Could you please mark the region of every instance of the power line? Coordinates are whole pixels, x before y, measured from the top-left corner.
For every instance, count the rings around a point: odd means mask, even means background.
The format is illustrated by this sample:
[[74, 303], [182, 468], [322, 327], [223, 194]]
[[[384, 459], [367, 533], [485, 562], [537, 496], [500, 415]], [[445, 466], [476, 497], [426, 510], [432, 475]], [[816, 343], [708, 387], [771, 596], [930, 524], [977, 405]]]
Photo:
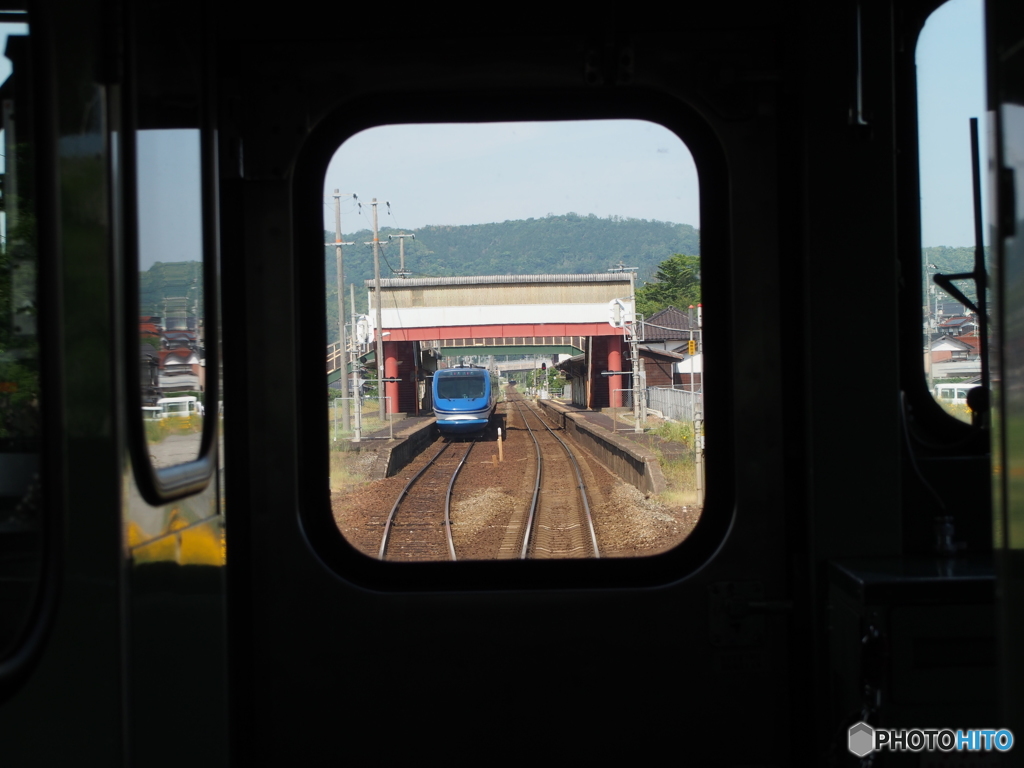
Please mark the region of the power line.
[[405, 251], [404, 246], [405, 238], [408, 237], [415, 239], [415, 234], [407, 234], [403, 233], [396, 235], [389, 235], [388, 239], [389, 241], [394, 237], [399, 238], [400, 246], [400, 269], [397, 273], [401, 278], [405, 278], [412, 273], [405, 268]]

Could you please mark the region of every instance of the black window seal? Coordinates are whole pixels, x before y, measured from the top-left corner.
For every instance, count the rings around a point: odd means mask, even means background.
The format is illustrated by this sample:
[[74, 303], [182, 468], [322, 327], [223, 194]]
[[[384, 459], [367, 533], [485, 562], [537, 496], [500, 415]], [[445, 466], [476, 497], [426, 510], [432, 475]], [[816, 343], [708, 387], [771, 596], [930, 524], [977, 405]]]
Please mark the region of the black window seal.
[[[732, 429], [729, 180], [724, 150], [710, 125], [690, 105], [667, 94], [651, 91], [612, 92], [545, 90], [389, 94], [386, 100], [363, 97], [341, 105], [313, 129], [299, 153], [293, 176], [293, 261], [296, 286], [299, 412], [298, 471], [298, 522], [313, 552], [334, 574], [371, 590], [408, 592], [633, 588], [661, 586], [691, 577], [709, 563], [725, 543], [735, 517]], [[324, 350], [326, 346], [322, 203], [323, 178], [331, 157], [344, 140], [364, 129], [387, 124], [583, 120], [592, 119], [646, 119], [675, 132], [694, 156], [700, 185], [701, 247], [705, 294], [705, 341], [723, 351], [707, 363], [717, 381], [715, 391], [706, 395], [705, 420], [715, 424], [705, 443], [716, 459], [708, 468], [707, 504], [692, 534], [668, 552], [646, 557], [590, 560], [383, 563], [358, 552], [339, 531], [330, 512], [328, 429], [322, 406]]]
[[158, 506], [204, 491], [214, 476], [217, 464], [216, 437], [218, 432], [220, 391], [220, 313], [218, 179], [215, 78], [213, 70], [216, 59], [211, 32], [206, 24], [202, 28], [202, 80], [200, 136], [204, 314], [208, 329], [205, 338], [206, 383], [204, 393], [208, 406], [204, 419], [199, 454], [193, 461], [158, 469], [151, 464], [141, 413], [142, 402], [138, 379], [140, 364], [138, 337], [139, 269], [136, 136], [138, 128], [136, 46], [146, 44], [134, 30], [133, 10], [127, 6], [124, 42], [125, 59], [123, 129], [119, 158], [123, 230], [120, 234], [124, 251], [124, 360], [126, 375], [126, 423], [129, 453], [134, 467], [134, 475], [142, 497], [151, 505]]
[[[946, 412], [936, 401], [928, 387], [921, 357], [916, 351], [922, 349], [922, 288], [924, 284], [920, 200], [920, 164], [916, 54], [920, 34], [930, 15], [945, 4], [947, 0], [914, 0], [901, 5], [897, 20], [897, 39], [894, 77], [896, 109], [897, 245], [901, 298], [899, 305], [900, 382], [904, 396], [901, 409], [908, 438], [920, 449], [939, 453], [976, 454], [989, 452], [987, 417], [984, 413], [975, 425], [962, 422]], [[963, 146], [963, 153], [970, 152], [970, 146]]]
[[38, 327], [40, 355], [40, 391], [42, 438], [40, 471], [42, 522], [42, 559], [33, 609], [12, 651], [0, 661], [0, 702], [16, 693], [28, 679], [42, 655], [56, 614], [63, 576], [64, 514], [68, 507], [67, 485], [64, 481], [66, 424], [61, 388], [64, 378], [63, 301], [61, 259], [61, 217], [57, 130], [56, 90], [52, 31], [46, 14], [32, 14], [32, 3], [26, 2], [31, 41], [31, 56], [33, 71], [35, 194], [37, 203]]

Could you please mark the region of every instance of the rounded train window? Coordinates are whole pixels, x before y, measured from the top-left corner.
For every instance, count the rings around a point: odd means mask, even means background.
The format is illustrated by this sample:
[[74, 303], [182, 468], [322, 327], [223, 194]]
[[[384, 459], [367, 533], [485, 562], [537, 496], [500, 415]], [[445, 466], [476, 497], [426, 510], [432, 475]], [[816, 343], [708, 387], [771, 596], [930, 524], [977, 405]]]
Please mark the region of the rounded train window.
[[936, 400], [951, 416], [970, 423], [973, 416], [965, 397], [957, 395], [953, 385], [962, 389], [988, 385], [985, 316], [990, 299], [977, 289], [986, 269], [988, 252], [984, 241], [988, 227], [985, 184], [972, 179], [972, 154], [977, 156], [979, 174], [987, 167], [984, 37], [984, 14], [981, 0], [950, 0], [931, 13], [920, 34], [916, 47], [923, 299], [924, 368], [928, 386]]
[[367, 556], [389, 561], [622, 558], [666, 553], [688, 537], [701, 517], [704, 501], [703, 321], [698, 178], [693, 156], [675, 132], [642, 119], [556, 122], [388, 125], [359, 132], [343, 143], [326, 170], [323, 194], [327, 394], [331, 500], [336, 526], [352, 546]]

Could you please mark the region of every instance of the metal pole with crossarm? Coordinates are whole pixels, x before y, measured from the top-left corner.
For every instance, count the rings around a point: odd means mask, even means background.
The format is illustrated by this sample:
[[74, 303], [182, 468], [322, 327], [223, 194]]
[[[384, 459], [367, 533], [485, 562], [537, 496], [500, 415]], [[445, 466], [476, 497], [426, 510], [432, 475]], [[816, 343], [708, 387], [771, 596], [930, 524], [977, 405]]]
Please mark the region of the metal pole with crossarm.
[[374, 267], [375, 273], [375, 290], [374, 294], [375, 308], [375, 339], [376, 361], [378, 388], [379, 418], [383, 422], [385, 414], [385, 405], [383, 384], [384, 372], [384, 363], [382, 329], [382, 310], [380, 267], [380, 247], [378, 227], [377, 198], [372, 198], [373, 240]]
[[335, 242], [325, 244], [335, 246], [337, 276], [339, 338], [341, 377], [343, 384], [342, 412], [343, 416], [342, 428], [344, 432], [348, 432], [350, 428], [350, 408], [349, 393], [344, 391], [348, 384], [344, 303], [344, 282], [342, 246], [354, 244], [342, 242], [340, 219], [340, 200], [342, 196], [350, 196], [357, 200], [357, 195], [350, 193], [341, 194], [336, 188], [333, 195], [334, 201], [335, 227]]

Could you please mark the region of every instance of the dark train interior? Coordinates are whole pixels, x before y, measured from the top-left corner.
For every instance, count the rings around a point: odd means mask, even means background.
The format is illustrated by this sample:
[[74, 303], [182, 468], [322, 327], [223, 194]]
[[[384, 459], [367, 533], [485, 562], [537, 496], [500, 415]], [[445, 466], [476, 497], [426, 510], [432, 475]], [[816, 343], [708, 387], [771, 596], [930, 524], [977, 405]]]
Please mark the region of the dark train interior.
[[[5, 765], [319, 765], [371, 758], [386, 762], [529, 760], [532, 753], [567, 761], [670, 759], [686, 766], [966, 765], [938, 752], [852, 752], [850, 728], [861, 721], [877, 729], [990, 728], [1024, 736], [1024, 295], [1024, 248], [1016, 238], [1024, 217], [1024, 12], [1015, 0], [985, 0], [986, 114], [977, 114], [988, 149], [980, 164], [991, 224], [982, 234], [989, 253], [972, 275], [990, 361], [987, 382], [971, 400], [971, 424], [951, 418], [932, 396], [922, 368], [922, 306], [928, 277], [922, 259], [915, 41], [939, 0], [731, 1], [629, 11], [604, 7], [517, 13], [294, 3], [262, 10], [217, 2], [187, 8], [161, 0], [37, 0], [0, 11], [0, 22], [21, 25], [6, 47], [14, 73], [0, 89], [5, 133], [5, 245], [0, 274], [0, 761]], [[712, 392], [707, 395], [707, 501], [697, 530], [673, 551], [648, 558], [542, 562], [382, 564], [354, 551], [330, 518], [324, 392], [323, 184], [326, 165], [344, 139], [377, 124], [606, 119], [646, 119], [672, 129], [692, 152], [700, 178], [701, 269]], [[142, 413], [197, 408], [193, 397], [157, 400], [140, 335], [140, 266], [152, 263], [151, 238], [187, 239], [203, 259], [174, 313], [203, 305], [205, 369], [181, 353], [182, 377], [205, 376], [207, 402], [218, 403], [176, 458], [153, 449]], [[159, 203], [160, 172], [192, 184], [197, 227]], [[1023, 764], [1024, 744], [974, 755], [986, 765]], [[199, 332], [182, 319], [181, 339]]]

